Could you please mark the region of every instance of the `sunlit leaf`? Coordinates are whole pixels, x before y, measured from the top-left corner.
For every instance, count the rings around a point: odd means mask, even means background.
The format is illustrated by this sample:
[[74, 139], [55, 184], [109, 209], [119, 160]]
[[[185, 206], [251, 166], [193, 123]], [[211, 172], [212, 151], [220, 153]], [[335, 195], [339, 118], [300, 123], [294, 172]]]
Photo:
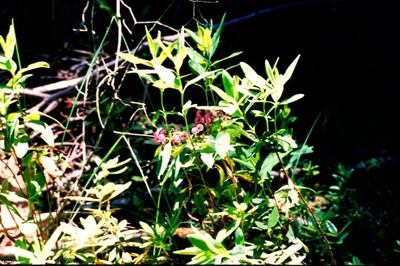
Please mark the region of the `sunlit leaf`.
[[116, 185], [112, 182], [110, 182], [108, 183], [102, 187], [102, 188], [99, 194], [97, 195], [99, 199], [103, 199], [105, 196], [109, 195], [115, 191]]
[[174, 63], [176, 71], [179, 71], [183, 63], [186, 56], [186, 49], [184, 43], [185, 43], [184, 36], [184, 31], [182, 26], [181, 34], [180, 32], [177, 48], [177, 51], [175, 56], [174, 59]]
[[21, 69], [19, 72], [22, 73], [35, 69], [40, 68], [49, 68], [50, 66], [47, 62], [39, 61], [41, 62], [37, 62], [30, 64], [26, 67]]
[[304, 94], [297, 94], [293, 96], [288, 99], [286, 99], [280, 102], [280, 105], [283, 105], [291, 103], [296, 101], [304, 97]]
[[236, 100], [234, 98], [230, 96], [225, 92], [216, 86], [211, 84], [210, 87], [211, 89], [217, 93], [219, 97], [220, 97], [225, 101], [231, 103], [236, 103]]
[[27, 152], [28, 152], [29, 146], [28, 142], [23, 142], [19, 141], [15, 144], [13, 144], [13, 147], [15, 151], [17, 157], [20, 158], [24, 157]]
[[156, 71], [156, 72], [160, 78], [164, 83], [168, 85], [172, 85], [174, 87], [176, 75], [174, 74], [172, 70], [161, 65], [155, 65], [154, 68]]
[[185, 83], [184, 90], [190, 86], [191, 85], [196, 83], [201, 80], [202, 80], [208, 76], [218, 71], [216, 69], [215, 71], [211, 71], [205, 72], [198, 76], [193, 79], [189, 80], [186, 84]]
[[41, 134], [41, 138], [50, 146], [54, 146], [55, 137], [52, 130], [50, 126], [49, 126], [45, 123], [39, 120], [31, 120], [26, 124], [35, 131], [40, 132]]
[[130, 181], [124, 184], [117, 184], [115, 185], [115, 189], [114, 191], [109, 198], [110, 199], [112, 199], [119, 195], [123, 192], [129, 188], [132, 182], [133, 181]]
[[302, 247], [302, 245], [298, 244], [294, 244], [285, 249], [283, 253], [276, 262], [276, 264], [281, 265], [285, 260], [298, 252]]
[[200, 157], [203, 162], [207, 165], [207, 167], [211, 169], [213, 167], [214, 163], [214, 158], [213, 154], [209, 153], [201, 153]]
[[140, 58], [133, 55], [129, 53], [116, 53], [119, 57], [135, 65], [141, 64], [149, 67], [153, 67], [153, 65], [151, 61]]
[[290, 65], [285, 72], [283, 76], [283, 80], [282, 81], [284, 85], [289, 79], [290, 79], [295, 68], [300, 57], [300, 55], [298, 55], [295, 59]]
[[265, 79], [258, 75], [251, 66], [244, 62], [240, 62], [240, 66], [245, 75], [245, 76], [250, 82], [256, 86], [265, 90], [269, 88], [266, 86], [266, 82]]
[[153, 59], [155, 59], [157, 56], [157, 50], [155, 44], [151, 35], [147, 28], [147, 26], [145, 26], [145, 30], [148, 44], [148, 47]]
[[191, 30], [187, 28], [184, 28], [184, 31], [195, 41], [197, 45], [201, 45], [202, 44], [202, 40], [200, 38], [196, 33]]
[[161, 166], [158, 174], [157, 176], [159, 180], [161, 176], [162, 176], [167, 168], [169, 162], [171, 157], [172, 147], [171, 142], [169, 142], [163, 147], [165, 148], [161, 151], [159, 156], [161, 157]]
[[175, 254], [184, 255], [196, 255], [202, 252], [203, 251], [196, 247], [188, 247], [182, 250], [178, 250], [172, 252]]
[[215, 140], [215, 148], [218, 155], [223, 159], [227, 156], [228, 151], [232, 149], [230, 145], [231, 138], [229, 133], [225, 131], [220, 131], [222, 132], [219, 132]]
[[221, 20], [218, 28], [217, 31], [213, 34], [212, 39], [211, 45], [209, 51], [209, 55], [210, 59], [211, 59], [218, 47], [220, 41], [220, 37], [223, 27], [225, 19], [226, 14], [224, 14]]
[[5, 41], [1, 35], [0, 38], [0, 44], [3, 50], [4, 54], [7, 59], [12, 59], [16, 43], [16, 39], [15, 30], [13, 24], [11, 24], [9, 28], [9, 30]]

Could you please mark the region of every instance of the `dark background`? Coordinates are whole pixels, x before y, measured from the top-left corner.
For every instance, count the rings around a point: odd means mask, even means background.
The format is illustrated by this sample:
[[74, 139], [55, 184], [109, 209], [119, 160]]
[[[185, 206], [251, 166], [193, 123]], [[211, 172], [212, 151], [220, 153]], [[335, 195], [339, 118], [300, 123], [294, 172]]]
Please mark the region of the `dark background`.
[[[132, 1], [124, 0], [131, 8], [137, 20], [157, 20], [177, 28], [183, 25], [194, 28], [196, 19], [201, 22], [212, 19], [216, 24], [226, 12], [226, 25], [222, 32], [220, 48], [223, 56], [238, 51], [244, 51], [239, 59], [248, 63], [260, 74], [264, 74], [264, 62], [266, 58], [273, 64], [279, 56], [278, 69], [283, 72], [299, 53], [301, 58], [291, 79], [286, 86], [287, 95], [304, 93], [306, 97], [291, 105], [294, 115], [299, 117], [294, 126], [296, 136], [300, 143], [305, 139], [315, 121], [319, 117], [308, 141], [309, 145], [314, 146], [316, 162], [321, 164], [321, 168], [333, 169], [338, 161], [360, 170], [354, 177], [353, 186], [358, 189], [355, 197], [365, 204], [372, 217], [359, 221], [353, 227], [354, 238], [349, 241], [356, 255], [365, 261], [379, 264], [390, 261], [393, 241], [400, 238], [398, 230], [399, 217], [398, 194], [398, 176], [399, 144], [397, 132], [400, 100], [399, 85], [399, 49], [400, 15], [395, 1], [327, 0], [306, 1], [242, 0], [197, 2], [188, 0], [174, 1]], [[82, 27], [82, 10], [87, 3], [96, 5], [97, 1], [70, 0], [38, 1], [2, 0], [0, 4], [0, 34], [4, 37], [13, 17], [23, 64], [42, 60], [51, 63], [51, 70], [41, 70], [42, 77], [31, 80], [39, 85], [51, 83], [43, 77], [53, 75], [57, 68], [63, 68], [63, 57], [67, 56], [75, 49], [93, 50], [109, 24], [110, 15], [106, 10], [97, 8], [93, 17], [95, 30], [98, 38], [92, 39], [89, 34], [72, 30]], [[372, 158], [380, 158], [382, 165], [379, 171], [367, 174], [360, 163]], [[124, 14], [127, 24], [138, 30], [128, 15]], [[140, 39], [141, 33], [131, 37], [134, 44]], [[86, 14], [85, 20], [90, 22], [90, 15]], [[112, 42], [107, 47], [112, 54]], [[115, 1], [107, 1], [112, 8]]]

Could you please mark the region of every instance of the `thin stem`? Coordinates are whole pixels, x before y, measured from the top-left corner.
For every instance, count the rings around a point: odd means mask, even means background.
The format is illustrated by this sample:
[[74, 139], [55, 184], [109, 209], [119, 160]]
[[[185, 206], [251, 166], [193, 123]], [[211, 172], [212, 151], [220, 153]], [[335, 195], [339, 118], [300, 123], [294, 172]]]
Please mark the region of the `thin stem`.
[[[314, 220], [317, 226], [320, 233], [324, 240], [329, 251], [330, 258], [333, 265], [336, 265], [336, 262], [332, 249], [326, 236], [322, 229], [320, 224], [314, 212], [307, 202], [302, 194], [295, 184], [292, 182], [295, 190], [306, 207], [308, 211]], [[291, 179], [284, 166], [278, 153], [277, 151], [276, 154], [279, 160], [281, 165], [281, 169], [282, 169], [284, 173], [286, 178], [291, 181]]]
[[[196, 166], [199, 172], [200, 177], [206, 190], [212, 208], [215, 210], [215, 204], [213, 200], [211, 192], [210, 192], [206, 183], [205, 180], [203, 173], [201, 169], [201, 165], [200, 161], [198, 157], [198, 154], [193, 141], [191, 137], [191, 134], [188, 121], [186, 115], [183, 116], [184, 119], [186, 131], [188, 134], [188, 139], [192, 147], [196, 163]], [[184, 101], [184, 91], [182, 91], [181, 94], [181, 101], [183, 107]]]

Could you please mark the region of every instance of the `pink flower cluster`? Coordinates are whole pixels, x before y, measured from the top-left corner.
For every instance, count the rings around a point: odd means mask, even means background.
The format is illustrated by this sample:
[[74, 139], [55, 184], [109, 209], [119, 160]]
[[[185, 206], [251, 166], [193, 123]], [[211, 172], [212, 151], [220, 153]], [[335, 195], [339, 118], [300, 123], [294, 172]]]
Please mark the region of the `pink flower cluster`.
[[[196, 116], [194, 122], [194, 126], [191, 130], [191, 133], [196, 136], [200, 135], [204, 131], [210, 131], [211, 125], [213, 122], [219, 118], [230, 119], [224, 112], [220, 111], [209, 110], [205, 110], [197, 109]], [[170, 140], [171, 140], [172, 144], [180, 144], [184, 142], [188, 137], [188, 133], [184, 131], [180, 131], [178, 127], [178, 129], [172, 129], [170, 135], [165, 129], [161, 129], [153, 133], [153, 138], [154, 142], [158, 144], [164, 144]]]
[[[179, 144], [186, 140], [188, 136], [187, 132], [183, 131], [172, 130], [171, 142], [174, 144]], [[162, 129], [162, 130], [154, 132], [153, 137], [154, 142], [160, 144], [165, 144], [169, 138], [168, 133], [165, 129]]]
[[167, 140], [167, 132], [164, 128], [163, 130], [154, 132], [153, 137], [154, 142], [160, 144], [164, 144]]
[[215, 111], [210, 111], [198, 109], [196, 113], [196, 115], [194, 123], [195, 125], [199, 124], [208, 125], [217, 117], [217, 112]]
[[206, 129], [207, 133], [211, 128], [211, 124], [220, 118], [227, 120], [230, 118], [222, 111], [220, 110], [214, 111], [216, 110], [204, 110], [198, 109], [196, 113], [195, 121], [194, 122], [194, 126], [191, 131], [192, 134], [197, 135]]
[[196, 125], [191, 129], [191, 133], [195, 135], [197, 135], [203, 131], [204, 129], [204, 128], [203, 124], [198, 124]]

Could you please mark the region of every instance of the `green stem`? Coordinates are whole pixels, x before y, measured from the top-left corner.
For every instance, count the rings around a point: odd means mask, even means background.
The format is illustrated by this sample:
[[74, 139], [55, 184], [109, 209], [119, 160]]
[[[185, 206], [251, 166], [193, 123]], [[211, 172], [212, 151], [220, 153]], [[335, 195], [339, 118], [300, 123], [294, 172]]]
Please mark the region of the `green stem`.
[[[204, 176], [201, 169], [201, 165], [198, 154], [193, 141], [191, 137], [191, 134], [188, 121], [186, 115], [183, 116], [184, 119], [186, 132], [188, 133], [188, 139], [192, 147], [196, 163], [196, 166], [199, 172], [200, 177], [205, 188], [212, 208], [216, 211], [215, 204], [213, 200], [212, 195], [208, 188], [207, 184], [206, 184]], [[182, 91], [181, 94], [181, 105], [183, 109], [184, 103], [184, 91]]]
[[162, 115], [164, 119], [166, 125], [168, 125], [167, 119], [167, 115], [165, 111], [164, 100], [164, 89], [160, 89], [160, 95], [161, 107]]

